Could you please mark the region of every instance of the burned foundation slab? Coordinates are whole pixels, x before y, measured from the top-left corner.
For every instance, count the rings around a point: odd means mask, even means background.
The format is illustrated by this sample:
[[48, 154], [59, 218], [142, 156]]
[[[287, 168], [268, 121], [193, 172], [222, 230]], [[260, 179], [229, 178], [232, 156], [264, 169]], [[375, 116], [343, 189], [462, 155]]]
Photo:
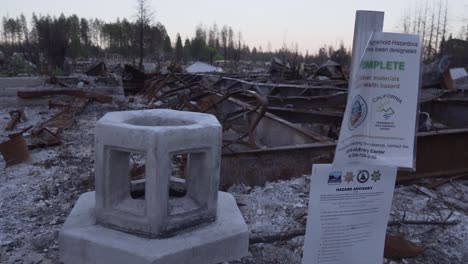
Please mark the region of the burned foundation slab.
[[[50, 99], [45, 96], [56, 95], [66, 95], [78, 97], [83, 97], [84, 94], [96, 96], [97, 95], [105, 96], [119, 100], [124, 99], [123, 86], [122, 81], [112, 75], [104, 77], [94, 77], [82, 76], [82, 78], [76, 77], [13, 77], [0, 77], [0, 107], [12, 107], [38, 105], [46, 105]], [[18, 96], [22, 91], [23, 94], [36, 95], [26, 98]]]

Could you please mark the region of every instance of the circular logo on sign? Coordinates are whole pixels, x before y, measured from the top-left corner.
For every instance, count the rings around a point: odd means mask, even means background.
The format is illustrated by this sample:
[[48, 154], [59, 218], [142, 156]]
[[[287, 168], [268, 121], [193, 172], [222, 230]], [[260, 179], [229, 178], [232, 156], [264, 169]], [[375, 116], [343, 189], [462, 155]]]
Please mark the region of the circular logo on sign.
[[357, 95], [352, 102], [349, 122], [349, 126], [350, 130], [352, 130], [356, 128], [362, 124], [366, 118], [368, 110], [367, 104], [366, 103], [364, 99], [359, 95]]
[[365, 170], [362, 170], [358, 172], [357, 177], [358, 182], [363, 183], [367, 182], [369, 180], [370, 176], [369, 172]]
[[399, 106], [395, 103], [397, 103], [401, 104], [403, 100], [399, 97], [393, 94], [383, 94], [378, 96], [373, 99], [373, 103], [375, 103], [376, 107], [376, 112], [381, 113], [383, 118], [388, 121], [396, 112]]

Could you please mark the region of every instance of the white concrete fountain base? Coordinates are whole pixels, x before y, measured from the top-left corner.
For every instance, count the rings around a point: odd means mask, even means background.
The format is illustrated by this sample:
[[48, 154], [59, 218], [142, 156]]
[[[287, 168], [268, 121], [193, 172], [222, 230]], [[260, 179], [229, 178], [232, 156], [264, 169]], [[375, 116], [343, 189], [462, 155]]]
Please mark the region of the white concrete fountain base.
[[248, 255], [249, 231], [232, 195], [227, 193], [219, 192], [217, 211], [217, 218], [215, 222], [197, 227], [193, 230], [187, 230], [170, 238], [158, 239], [149, 239], [133, 235], [96, 225], [94, 209], [95, 201], [95, 192], [87, 192], [80, 197], [65, 223], [59, 237], [60, 257], [65, 264], [106, 264], [110, 263], [119, 264], [212, 264], [235, 260]]

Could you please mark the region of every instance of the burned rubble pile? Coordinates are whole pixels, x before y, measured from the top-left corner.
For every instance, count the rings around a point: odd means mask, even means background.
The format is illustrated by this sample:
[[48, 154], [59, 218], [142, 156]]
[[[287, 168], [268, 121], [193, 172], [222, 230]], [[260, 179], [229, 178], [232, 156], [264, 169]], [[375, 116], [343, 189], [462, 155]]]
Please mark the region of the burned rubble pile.
[[[331, 61], [321, 65], [290, 65], [273, 58], [269, 73], [186, 73], [146, 74], [128, 65], [123, 68], [120, 76], [109, 72], [110, 67], [100, 64], [74, 77], [0, 78], [0, 95], [3, 109], [0, 121], [0, 151], [2, 155], [0, 181], [0, 263], [59, 263], [58, 233], [80, 194], [94, 190], [94, 128], [97, 121], [107, 112], [149, 109], [168, 109], [213, 114], [222, 126], [222, 145], [220, 189], [233, 194], [250, 231], [249, 256], [231, 263], [301, 263], [303, 250], [312, 164], [328, 163], [332, 161], [347, 99], [348, 78], [346, 69]], [[385, 263], [468, 263], [468, 166], [466, 162], [468, 139], [468, 98], [463, 89], [468, 82], [461, 68], [436, 67], [429, 65], [426, 70], [428, 75], [437, 70], [439, 77], [424, 84], [420, 94], [420, 108], [417, 150], [416, 172], [399, 172], [385, 246]], [[144, 162], [135, 157], [132, 161], [130, 175], [133, 180], [140, 179], [144, 173]], [[175, 160], [172, 165], [175, 175], [185, 169]], [[177, 185], [171, 185], [171, 191], [177, 192]]]

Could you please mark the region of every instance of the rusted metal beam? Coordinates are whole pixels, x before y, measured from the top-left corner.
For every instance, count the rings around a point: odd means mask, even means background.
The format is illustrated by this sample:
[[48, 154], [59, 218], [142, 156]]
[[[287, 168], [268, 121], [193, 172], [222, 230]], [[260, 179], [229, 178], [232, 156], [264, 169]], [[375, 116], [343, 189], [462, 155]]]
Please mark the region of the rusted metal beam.
[[65, 83], [57, 78], [56, 76], [51, 76], [49, 80], [49, 83], [54, 85], [58, 85], [62, 87], [70, 87], [70, 85], [66, 83]]
[[321, 123], [332, 124], [340, 127], [342, 120], [343, 116], [343, 112], [333, 111], [335, 112], [327, 111], [321, 111], [305, 109], [284, 107], [269, 107], [268, 112], [272, 113], [290, 122], [295, 123]]
[[75, 97], [95, 100], [102, 103], [113, 103], [113, 97], [111, 96], [101, 94], [82, 90], [42, 90], [40, 91], [18, 91], [17, 96], [24, 99], [39, 98], [47, 96], [58, 95], [65, 95]]
[[266, 98], [253, 91], [235, 91], [222, 96], [215, 95], [207, 100], [201, 101], [199, 107], [201, 110], [201, 112], [206, 112], [212, 109], [216, 106], [224, 102], [230, 98], [237, 94], [244, 93], [248, 94], [256, 99], [257, 103], [255, 107], [248, 107], [228, 114], [223, 118], [218, 117], [224, 128], [231, 127], [231, 124], [240, 118], [247, 116], [254, 116], [253, 119], [247, 122], [247, 133], [243, 133], [236, 139], [229, 142], [225, 142], [224, 147], [226, 147], [234, 143], [239, 143], [239, 141], [247, 137], [248, 137], [248, 142], [253, 149], [259, 148], [255, 142], [254, 135], [255, 129], [261, 120], [264, 116], [267, 110], [268, 102]]
[[289, 107], [305, 109], [310, 109], [315, 110], [319, 108], [336, 107], [343, 107], [343, 109], [346, 104], [347, 98], [347, 93], [339, 93], [330, 95], [322, 96], [316, 96], [312, 97], [296, 96], [283, 97], [275, 96], [268, 96], [268, 100], [271, 106], [276, 107]]
[[41, 128], [47, 127], [50, 128], [56, 128], [60, 129], [69, 128], [73, 125], [74, 121], [76, 115], [80, 113], [89, 102], [89, 99], [77, 99], [66, 108], [38, 126]]
[[52, 99], [48, 101], [49, 108], [62, 107], [66, 107], [70, 106], [70, 104], [62, 101], [60, 100], [56, 100]]
[[38, 125], [33, 129], [31, 133], [31, 137], [33, 142], [33, 146], [51, 146], [60, 145], [62, 142], [60, 138], [60, 134], [63, 129], [69, 128], [73, 126], [76, 117], [86, 106], [90, 101], [90, 99], [77, 98], [70, 104], [64, 109], [50, 118], [44, 122]]
[[446, 178], [441, 179], [427, 184], [424, 186], [429, 189], [435, 189], [445, 184], [456, 180], [465, 178], [468, 179], [468, 172], [466, 173], [457, 175]]
[[402, 184], [408, 183], [412, 183], [412, 182], [424, 179], [443, 178], [450, 178], [455, 176], [466, 175], [468, 174], [468, 168], [464, 169], [447, 170], [439, 171], [423, 173], [414, 173], [401, 176], [397, 179], [397, 183]]
[[[304, 88], [308, 89], [312, 89], [316, 88], [319, 89], [328, 88], [325, 86], [320, 86], [302, 85], [304, 84], [299, 85], [295, 84], [275, 83], [269, 83], [251, 82], [239, 79], [228, 77], [223, 77], [222, 80], [228, 80], [246, 84], [251, 85], [253, 85], [261, 87], [274, 87], [279, 88], [277, 87], [286, 88], [297, 88], [304, 89]], [[335, 86], [332, 88], [339, 89], [343, 90], [342, 89]]]

